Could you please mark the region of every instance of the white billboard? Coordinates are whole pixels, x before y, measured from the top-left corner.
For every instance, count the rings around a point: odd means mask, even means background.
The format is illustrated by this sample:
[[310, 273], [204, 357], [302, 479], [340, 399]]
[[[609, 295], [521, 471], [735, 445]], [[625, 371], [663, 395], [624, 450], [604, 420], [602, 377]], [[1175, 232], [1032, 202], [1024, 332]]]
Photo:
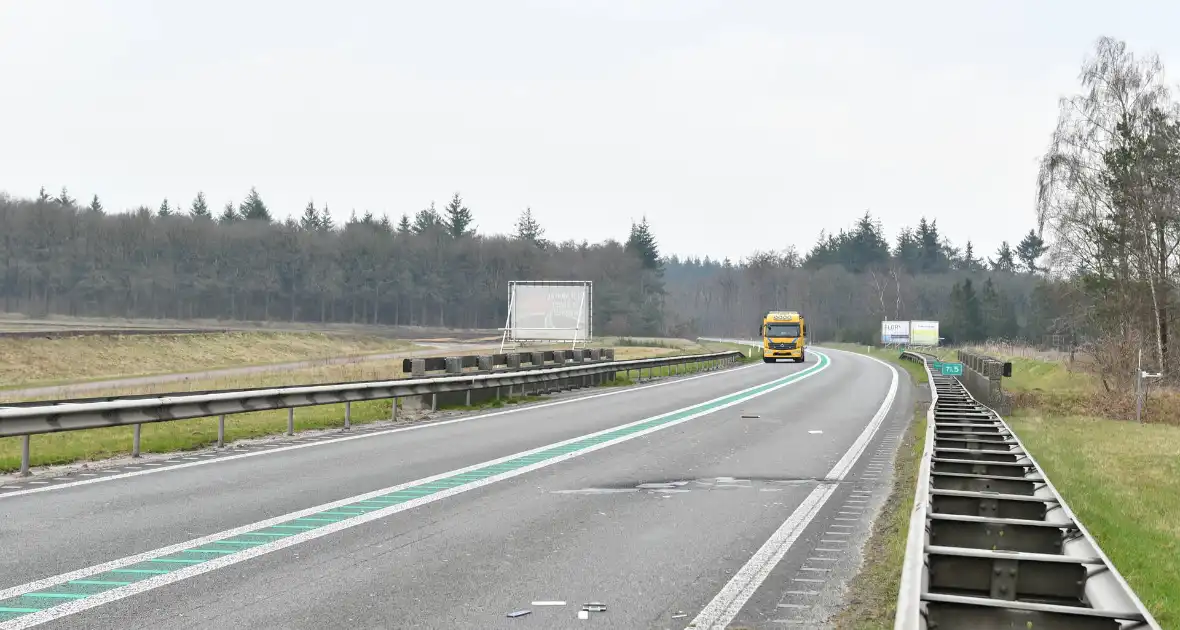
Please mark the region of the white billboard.
[[910, 341], [910, 321], [887, 321], [882, 321], [881, 332], [881, 343], [886, 345], [891, 344], [908, 344]]
[[939, 321], [910, 321], [910, 344], [922, 346], [938, 346], [940, 338], [939, 333]]
[[588, 341], [592, 336], [592, 281], [511, 281], [509, 285], [509, 310], [505, 337], [514, 341]]

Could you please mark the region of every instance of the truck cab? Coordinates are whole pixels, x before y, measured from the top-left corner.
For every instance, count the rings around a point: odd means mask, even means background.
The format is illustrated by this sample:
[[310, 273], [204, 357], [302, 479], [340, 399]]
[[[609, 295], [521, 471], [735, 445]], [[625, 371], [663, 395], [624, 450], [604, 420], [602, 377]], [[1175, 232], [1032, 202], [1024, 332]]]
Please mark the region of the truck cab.
[[806, 335], [806, 327], [804, 319], [800, 313], [792, 311], [771, 311], [764, 317], [761, 328], [761, 333], [763, 344], [763, 361], [769, 363], [775, 362], [779, 359], [791, 359], [797, 362], [803, 362], [805, 358], [804, 350]]

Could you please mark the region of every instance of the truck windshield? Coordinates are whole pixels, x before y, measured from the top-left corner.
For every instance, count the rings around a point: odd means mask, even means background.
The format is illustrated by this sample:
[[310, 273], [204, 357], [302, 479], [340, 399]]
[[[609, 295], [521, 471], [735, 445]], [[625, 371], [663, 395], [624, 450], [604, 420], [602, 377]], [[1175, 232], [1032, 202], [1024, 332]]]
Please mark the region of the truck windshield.
[[800, 336], [800, 324], [796, 323], [772, 323], [766, 325], [765, 332], [765, 336], [773, 338], [787, 337], [792, 338]]

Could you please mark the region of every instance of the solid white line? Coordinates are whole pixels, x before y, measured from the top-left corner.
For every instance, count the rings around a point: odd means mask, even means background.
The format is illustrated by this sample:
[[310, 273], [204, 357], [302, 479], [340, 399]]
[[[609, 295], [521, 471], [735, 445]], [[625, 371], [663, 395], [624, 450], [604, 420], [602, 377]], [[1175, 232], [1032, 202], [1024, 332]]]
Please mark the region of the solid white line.
[[[535, 404], [483, 414], [378, 431], [371, 431], [330, 439], [252, 451], [210, 459], [180, 458], [189, 461], [170, 466], [111, 475], [101, 478], [81, 480], [40, 488], [32, 488], [0, 495], [1, 499], [98, 483], [224, 462], [361, 439], [484, 419], [499, 416], [634, 392], [709, 377], [761, 366], [756, 364], [645, 385], [555, 401]], [[108, 475], [114, 471], [98, 471]], [[175, 458], [165, 463], [178, 462]]]
[[[283, 538], [121, 587], [115, 588], [84, 599], [74, 600], [0, 624], [0, 630], [24, 629], [99, 606], [325, 536], [471, 490], [514, 477], [678, 425], [787, 387], [824, 371], [831, 365], [830, 361], [825, 365], [768, 389], [764, 383], [665, 413], [451, 471], [301, 510], [184, 542], [1, 590], [0, 600], [153, 559], [336, 508], [494, 465], [654, 420], [678, 414], [692, 408], [706, 406], [723, 399], [737, 396], [736, 400], [710, 407], [675, 420], [505, 472]], [[836, 486], [832, 483], [826, 493], [832, 493]]]
[[[725, 630], [785, 554], [800, 534], [810, 523], [835, 491], [837, 485], [820, 483], [763, 545], [725, 585], [688, 626], [691, 630]], [[868, 424], [845, 454], [825, 477], [825, 481], [842, 481], [860, 457], [890, 411], [898, 389], [898, 372], [892, 365], [871, 357], [866, 357], [888, 368], [892, 376], [890, 386], [882, 403]], [[828, 531], [825, 535], [848, 535]]]
[[829, 498], [835, 492], [837, 485], [833, 483], [821, 483], [803, 501], [800, 505], [713, 599], [693, 620], [688, 627], [695, 629], [725, 629], [762, 583]]

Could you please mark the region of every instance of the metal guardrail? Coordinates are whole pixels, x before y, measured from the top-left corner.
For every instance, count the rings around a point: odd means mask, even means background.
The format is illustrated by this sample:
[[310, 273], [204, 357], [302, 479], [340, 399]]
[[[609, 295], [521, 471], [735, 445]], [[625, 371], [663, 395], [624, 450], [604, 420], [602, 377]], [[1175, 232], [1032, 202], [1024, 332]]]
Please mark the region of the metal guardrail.
[[[345, 403], [344, 428], [350, 428], [350, 402], [385, 399], [394, 400], [392, 415], [396, 418], [398, 398], [416, 396], [432, 396], [432, 408], [437, 408], [437, 394], [466, 391], [481, 390], [494, 389], [498, 398], [501, 387], [521, 387], [522, 395], [532, 385], [535, 393], [595, 386], [612, 379], [619, 373], [638, 372], [640, 382], [646, 369], [650, 379], [656, 368], [669, 368], [669, 374], [688, 372], [691, 368], [716, 369], [730, 365], [743, 355], [737, 350], [693, 355], [680, 355], [646, 359], [576, 363], [538, 369], [456, 374], [437, 377], [358, 382], [143, 396], [104, 400], [66, 400], [0, 405], [0, 437], [23, 436], [21, 475], [27, 475], [29, 467], [29, 435], [130, 425], [135, 427], [132, 455], [139, 456], [140, 426], [146, 423], [219, 416], [218, 446], [224, 446], [224, 417], [232, 414], [281, 409], [288, 409], [287, 435], [294, 433], [294, 408]], [[450, 357], [451, 369], [462, 362], [462, 357]]]
[[1004, 420], [990, 408], [976, 401], [958, 379], [930, 372], [931, 355], [906, 351], [901, 357], [924, 364], [932, 390], [925, 441], [909, 528], [894, 630], [994, 630], [1020, 628], [1040, 630], [1128, 630], [1135, 628], [1161, 629]]
[[222, 334], [235, 331], [224, 329], [185, 328], [181, 329], [155, 328], [96, 328], [92, 329], [60, 329], [10, 330], [0, 331], [0, 338], [15, 339], [57, 339], [90, 336], [127, 336], [154, 335], [159, 336], [182, 335]]

